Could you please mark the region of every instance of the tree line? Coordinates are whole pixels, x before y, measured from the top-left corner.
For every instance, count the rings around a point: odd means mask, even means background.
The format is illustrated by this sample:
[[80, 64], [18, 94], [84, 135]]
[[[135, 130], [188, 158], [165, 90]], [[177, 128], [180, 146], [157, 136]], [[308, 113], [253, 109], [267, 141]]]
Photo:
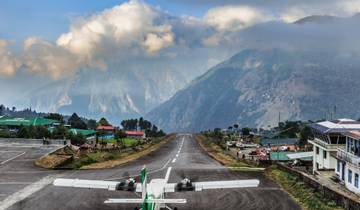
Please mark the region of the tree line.
[[138, 118], [140, 119], [133, 119], [123, 120], [121, 123], [122, 126], [124, 130], [134, 131], [139, 130], [145, 131], [146, 136], [151, 137], [159, 137], [164, 136], [166, 135], [164, 131], [160, 129], [155, 125], [150, 122], [151, 121], [146, 120], [142, 117]]

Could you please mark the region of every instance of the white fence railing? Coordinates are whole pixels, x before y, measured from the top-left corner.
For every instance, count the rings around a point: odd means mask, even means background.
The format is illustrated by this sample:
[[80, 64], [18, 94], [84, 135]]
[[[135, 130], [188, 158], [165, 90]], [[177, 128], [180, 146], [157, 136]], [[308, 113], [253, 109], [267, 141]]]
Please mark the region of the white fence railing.
[[360, 167], [360, 157], [357, 156], [351, 153], [346, 151], [346, 150], [339, 148], [337, 150], [337, 157], [342, 160], [346, 162], [348, 162], [356, 166]]

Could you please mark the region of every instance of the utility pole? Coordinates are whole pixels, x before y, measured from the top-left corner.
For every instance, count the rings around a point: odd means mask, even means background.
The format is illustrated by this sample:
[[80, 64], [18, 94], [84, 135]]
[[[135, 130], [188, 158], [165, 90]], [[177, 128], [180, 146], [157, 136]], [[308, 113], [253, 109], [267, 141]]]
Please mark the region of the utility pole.
[[280, 127], [281, 113], [279, 111], [278, 118], [278, 126]]

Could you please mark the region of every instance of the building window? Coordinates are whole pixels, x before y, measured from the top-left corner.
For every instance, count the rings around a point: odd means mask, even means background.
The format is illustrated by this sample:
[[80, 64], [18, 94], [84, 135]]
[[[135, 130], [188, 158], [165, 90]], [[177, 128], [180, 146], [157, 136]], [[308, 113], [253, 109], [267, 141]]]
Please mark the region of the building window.
[[319, 154], [319, 147], [316, 147], [316, 154]]
[[348, 183], [352, 183], [352, 172], [349, 168], [348, 171]]
[[355, 179], [354, 184], [356, 188], [359, 188], [359, 174], [355, 173]]
[[324, 159], [328, 158], [327, 157], [327, 153], [324, 149], [323, 154]]
[[341, 161], [337, 160], [337, 172], [340, 172], [340, 162]]

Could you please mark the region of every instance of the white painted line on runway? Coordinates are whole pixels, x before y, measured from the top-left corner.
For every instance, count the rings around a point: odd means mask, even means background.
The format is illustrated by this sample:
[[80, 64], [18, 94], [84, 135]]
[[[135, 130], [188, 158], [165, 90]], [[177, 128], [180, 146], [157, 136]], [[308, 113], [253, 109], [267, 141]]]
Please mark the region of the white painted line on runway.
[[166, 173], [165, 178], [166, 182], [168, 182], [170, 175], [172, 167], [169, 167]]
[[23, 152], [23, 153], [17, 155], [2, 162], [1, 161], [0, 165], [6, 164], [5, 163], [15, 159], [16, 158], [21, 156], [25, 154], [27, 152]]
[[[173, 159], [170, 159], [160, 168], [148, 171], [147, 174], [151, 174], [164, 170], [171, 161]], [[137, 175], [133, 175], [121, 177], [117, 177], [108, 179], [105, 179], [108, 181], [119, 180], [133, 176], [138, 176], [138, 173]], [[177, 152], [180, 153], [181, 147], [180, 150]], [[176, 162], [176, 157], [175, 160]], [[174, 159], [173, 160], [174, 162]]]
[[31, 184], [27, 186], [21, 190], [14, 193], [5, 198], [1, 203], [0, 201], [0, 209], [6, 209], [18, 202], [19, 202], [23, 200], [40, 190], [46, 186], [50, 184], [54, 181], [56, 177], [54, 176], [47, 176], [38, 181]]
[[176, 159], [179, 155], [180, 154], [176, 154]]
[[174, 158], [172, 162], [173, 163], [177, 162], [176, 161], [176, 158]]

